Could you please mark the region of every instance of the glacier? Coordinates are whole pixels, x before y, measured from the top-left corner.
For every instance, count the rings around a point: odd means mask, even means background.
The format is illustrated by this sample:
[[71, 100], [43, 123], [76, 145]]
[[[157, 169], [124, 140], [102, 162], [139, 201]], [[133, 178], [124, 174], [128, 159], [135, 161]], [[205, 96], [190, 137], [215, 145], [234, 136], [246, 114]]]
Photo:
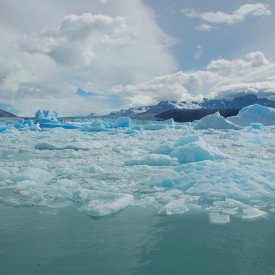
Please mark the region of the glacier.
[[[98, 217], [114, 214], [129, 206], [138, 207], [153, 207], [159, 215], [180, 215], [200, 211], [209, 216], [209, 222], [216, 224], [227, 224], [233, 219], [252, 220], [263, 218], [269, 215], [274, 215], [275, 179], [274, 163], [275, 159], [275, 124], [272, 110], [254, 105], [243, 109], [235, 119], [223, 119], [217, 113], [194, 123], [176, 123], [171, 119], [167, 121], [137, 121], [126, 117], [100, 120], [95, 119], [74, 121], [74, 124], [60, 122], [55, 111], [39, 111], [36, 115], [36, 123], [29, 120], [1, 120], [0, 143], [0, 203], [14, 207], [45, 207], [54, 212], [63, 207], [73, 207], [94, 217]], [[59, 127], [42, 127], [49, 124], [61, 126]], [[70, 129], [65, 125], [74, 125]], [[194, 125], [205, 125], [199, 127]]]

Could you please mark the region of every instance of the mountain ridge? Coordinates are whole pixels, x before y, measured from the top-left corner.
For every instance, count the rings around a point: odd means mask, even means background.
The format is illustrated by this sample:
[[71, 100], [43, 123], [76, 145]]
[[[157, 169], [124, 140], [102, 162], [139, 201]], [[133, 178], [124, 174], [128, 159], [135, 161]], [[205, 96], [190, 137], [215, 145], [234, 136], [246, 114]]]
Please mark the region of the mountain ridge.
[[[225, 99], [210, 99], [204, 98], [201, 102], [197, 101], [184, 101], [180, 102], [170, 101], [162, 101], [155, 105], [147, 106], [143, 106], [134, 108], [124, 109], [107, 114], [99, 117], [113, 118], [117, 118], [122, 116], [126, 116], [135, 119], [165, 119], [173, 117], [175, 120], [182, 121], [190, 121], [188, 118], [179, 120], [174, 118], [179, 118], [181, 113], [187, 115], [187, 118], [190, 114], [193, 118], [194, 117], [199, 119], [203, 113], [205, 115], [218, 111], [225, 116], [235, 115], [241, 109], [247, 106], [255, 104], [259, 104], [264, 106], [269, 107], [275, 108], [275, 101], [270, 100], [266, 98], [260, 98], [253, 94], [247, 94], [249, 95], [235, 97], [231, 100]], [[90, 116], [97, 117], [99, 116], [93, 114]], [[196, 115], [196, 111], [200, 115]]]

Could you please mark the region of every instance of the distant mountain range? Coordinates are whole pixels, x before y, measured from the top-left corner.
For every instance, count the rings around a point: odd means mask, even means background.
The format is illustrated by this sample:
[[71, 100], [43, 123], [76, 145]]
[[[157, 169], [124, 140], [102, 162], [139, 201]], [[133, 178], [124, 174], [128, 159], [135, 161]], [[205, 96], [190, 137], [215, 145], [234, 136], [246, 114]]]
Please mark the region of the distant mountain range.
[[0, 117], [17, 117], [13, 114], [8, 112], [1, 109], [0, 110]]
[[[275, 108], [275, 101], [270, 100], [266, 98], [259, 98], [253, 94], [248, 94], [250, 95], [240, 96], [235, 98], [231, 100], [223, 99], [204, 99], [200, 102], [194, 101], [182, 101], [184, 102], [165, 101], [161, 102], [156, 105], [148, 106], [144, 106], [135, 108], [125, 109], [118, 111], [109, 113], [109, 114], [102, 117], [115, 118], [123, 116], [127, 116], [136, 119], [167, 119], [173, 117], [177, 121], [192, 121], [200, 118], [206, 115], [219, 111], [224, 117], [231, 116], [237, 114], [240, 109], [249, 105], [255, 104], [259, 104], [264, 106], [271, 107]], [[91, 114], [91, 116], [96, 116], [95, 114]]]

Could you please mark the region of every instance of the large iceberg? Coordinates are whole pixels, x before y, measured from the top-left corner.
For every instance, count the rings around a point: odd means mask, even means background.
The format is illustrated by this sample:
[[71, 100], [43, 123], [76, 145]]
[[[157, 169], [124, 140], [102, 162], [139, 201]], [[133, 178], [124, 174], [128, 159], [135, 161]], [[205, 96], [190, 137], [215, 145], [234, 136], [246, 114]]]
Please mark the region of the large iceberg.
[[38, 110], [35, 115], [35, 122], [39, 124], [41, 128], [56, 128], [73, 129], [77, 129], [80, 127], [75, 125], [70, 124], [66, 124], [58, 120], [58, 113], [52, 110]]
[[275, 109], [257, 104], [253, 105], [251, 105], [241, 109], [237, 116], [228, 117], [227, 119], [233, 123], [234, 123], [241, 126], [248, 126], [252, 123], [260, 123], [266, 126], [268, 126], [275, 125]]
[[224, 118], [225, 117], [221, 116], [219, 112], [216, 112], [216, 113], [208, 115], [199, 120], [197, 124], [194, 127], [194, 129], [210, 129], [208, 128], [217, 129], [232, 129], [236, 130], [241, 129], [241, 127]]

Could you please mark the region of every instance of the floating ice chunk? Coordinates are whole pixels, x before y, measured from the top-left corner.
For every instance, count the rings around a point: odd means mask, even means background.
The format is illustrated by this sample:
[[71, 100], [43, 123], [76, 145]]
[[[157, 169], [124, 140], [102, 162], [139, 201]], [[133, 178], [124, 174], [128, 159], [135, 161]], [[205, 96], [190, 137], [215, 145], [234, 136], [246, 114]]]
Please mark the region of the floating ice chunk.
[[171, 119], [168, 119], [162, 122], [168, 125], [173, 126], [175, 125], [175, 122], [173, 118], [169, 118]]
[[248, 220], [252, 220], [260, 218], [266, 216], [266, 212], [260, 210], [255, 207], [248, 205], [242, 202], [238, 201], [234, 199], [228, 199], [228, 198], [223, 201], [216, 201], [214, 202], [212, 207], [209, 208], [210, 211], [214, 211], [232, 216], [240, 217], [241, 219]]
[[0, 133], [3, 132], [5, 132], [7, 129], [7, 127], [5, 126], [0, 126]]
[[125, 165], [130, 166], [139, 165], [158, 166], [167, 166], [176, 165], [177, 163], [178, 162], [174, 159], [168, 156], [164, 155], [153, 154], [146, 157], [134, 160], [130, 160], [126, 162], [125, 161]]
[[32, 167], [30, 168], [28, 168], [17, 175], [13, 175], [11, 178], [12, 180], [17, 181], [22, 181], [30, 179], [31, 180], [43, 180], [52, 178], [52, 174], [48, 171], [44, 169]]
[[35, 115], [35, 119], [36, 123], [39, 123], [40, 127], [43, 128], [55, 128], [74, 129], [79, 129], [80, 127], [76, 125], [71, 124], [67, 124], [63, 123], [58, 120], [58, 113], [52, 110], [38, 110]]
[[266, 126], [275, 125], [275, 109], [257, 104], [253, 105], [252, 105], [242, 108], [244, 109], [241, 109], [237, 116], [228, 117], [227, 119], [233, 123], [234, 123], [241, 126], [248, 126], [252, 123], [260, 123]]
[[89, 125], [83, 125], [83, 129], [87, 131], [94, 132], [100, 132], [109, 130], [110, 127], [111, 129], [111, 124], [103, 121], [96, 121], [94, 122]]
[[175, 142], [175, 146], [182, 146], [190, 143], [197, 142], [202, 140], [199, 136], [195, 135], [191, 135], [193, 136], [184, 136], [180, 138]]
[[244, 208], [240, 216], [242, 219], [247, 220], [253, 220], [257, 219], [262, 218], [265, 216], [266, 216], [266, 212], [260, 210], [254, 207], [246, 207], [248, 208]]
[[130, 127], [131, 125], [131, 119], [128, 117], [122, 117], [118, 118], [113, 124], [112, 127], [115, 128], [126, 127]]
[[207, 160], [214, 160], [221, 159], [225, 158], [225, 155], [215, 148], [213, 148], [209, 145], [202, 141], [198, 142], [193, 142], [180, 147], [176, 147], [176, 149], [169, 156], [176, 157], [181, 164], [195, 162]]
[[145, 124], [143, 127], [144, 130], [160, 130], [168, 128], [168, 125], [163, 123], [155, 123], [152, 122]]
[[35, 118], [38, 122], [38, 120], [43, 120], [59, 122], [58, 119], [58, 113], [52, 110], [40, 110], [40, 109], [36, 112], [35, 117]]
[[265, 126], [264, 125], [260, 123], [251, 123], [250, 126], [252, 129], [260, 130], [261, 129]]
[[186, 204], [186, 200], [184, 199], [177, 199], [169, 202], [161, 209], [160, 213], [163, 213], [167, 215], [182, 214], [188, 212], [190, 210]]
[[22, 131], [30, 130], [33, 131], [37, 131], [41, 130], [39, 123], [34, 123], [33, 120], [29, 119], [20, 119], [22, 120], [18, 120], [14, 125], [15, 128]]
[[222, 116], [221, 116], [219, 112], [216, 112], [216, 113], [208, 115], [199, 120], [197, 123], [194, 127], [194, 129], [210, 129], [208, 128], [217, 129], [232, 129], [236, 130], [241, 129], [241, 127], [229, 121]]
[[162, 144], [159, 146], [153, 149], [152, 150], [153, 153], [158, 154], [169, 154], [173, 151], [174, 147], [171, 145], [167, 143], [163, 143], [165, 144]]
[[214, 213], [210, 213], [209, 215], [209, 219], [210, 223], [215, 224], [225, 224], [230, 223], [230, 215], [224, 214]]
[[116, 120], [116, 121], [112, 123], [113, 122], [100, 121], [102, 120], [96, 121], [94, 122], [89, 125], [83, 125], [83, 129], [87, 131], [96, 132], [108, 131], [115, 128], [127, 128], [131, 126], [131, 119], [128, 117], [121, 117]]
[[108, 215], [116, 213], [123, 209], [133, 202], [134, 198], [132, 195], [128, 194], [104, 193], [106, 194], [102, 193], [99, 197], [92, 200], [84, 207], [81, 209], [84, 209], [88, 214], [92, 216], [99, 217]]
[[61, 147], [59, 147], [55, 145], [48, 143], [38, 143], [35, 145], [35, 149], [40, 150], [76, 150], [74, 151], [83, 150], [89, 150], [89, 148], [85, 148], [74, 145], [68, 145]]

